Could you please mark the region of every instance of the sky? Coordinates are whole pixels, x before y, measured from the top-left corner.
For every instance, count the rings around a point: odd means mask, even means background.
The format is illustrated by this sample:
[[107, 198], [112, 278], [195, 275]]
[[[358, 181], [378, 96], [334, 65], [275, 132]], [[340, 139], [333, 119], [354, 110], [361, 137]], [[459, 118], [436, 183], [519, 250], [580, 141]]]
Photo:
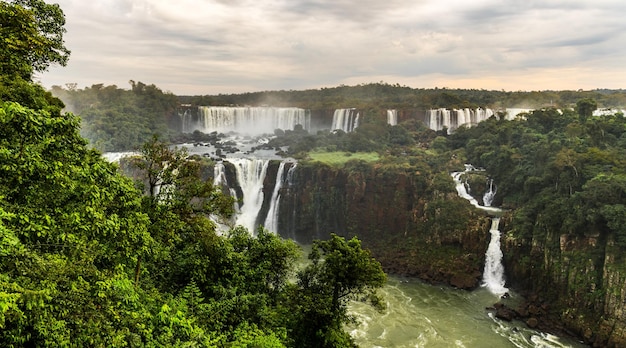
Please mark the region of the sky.
[[464, 88], [511, 91], [617, 89], [626, 87], [626, 1], [620, 0], [99, 0], [45, 0], [49, 3], [58, 3], [66, 16], [65, 44], [72, 52], [67, 67], [54, 66], [37, 77], [45, 87], [75, 83], [81, 88], [101, 83], [130, 89], [130, 80], [153, 84], [165, 91], [180, 95], [210, 95], [275, 90], [300, 90], [381, 82], [419, 88]]

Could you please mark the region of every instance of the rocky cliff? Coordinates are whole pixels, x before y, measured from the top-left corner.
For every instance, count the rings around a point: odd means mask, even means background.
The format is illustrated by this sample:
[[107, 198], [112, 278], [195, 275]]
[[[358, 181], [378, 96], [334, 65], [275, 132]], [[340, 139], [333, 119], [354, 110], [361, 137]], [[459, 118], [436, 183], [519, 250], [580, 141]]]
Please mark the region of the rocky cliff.
[[[529, 238], [516, 237], [515, 227], [509, 219], [508, 226], [504, 228], [503, 249], [505, 257], [505, 266], [512, 286], [526, 292], [529, 301], [518, 311], [521, 317], [547, 327], [561, 329], [583, 339], [595, 347], [626, 347], [626, 273], [625, 260], [622, 250], [615, 245], [614, 236], [603, 231], [590, 230], [586, 235], [582, 236], [555, 233], [537, 225], [534, 234]], [[530, 313], [527, 308], [535, 308]]]
[[484, 263], [484, 257], [488, 242], [489, 219], [471, 209], [463, 200], [457, 197], [451, 181], [444, 191], [432, 191], [432, 176], [401, 168], [393, 168], [354, 162], [341, 169], [317, 163], [300, 164], [294, 176], [294, 184], [283, 189], [280, 218], [281, 234], [305, 244], [315, 239], [325, 239], [333, 232], [346, 237], [358, 236], [389, 273], [418, 277], [431, 282], [444, 283], [466, 289], [478, 286]]
[[[298, 166], [292, 187], [285, 188], [281, 208], [281, 226], [290, 226], [282, 231], [283, 235], [307, 244], [313, 239], [326, 238], [331, 231], [349, 237], [357, 235], [383, 265], [387, 273], [419, 277], [432, 283], [443, 283], [465, 289], [471, 289], [479, 285], [489, 236], [490, 219], [458, 197], [447, 174], [423, 175], [416, 171], [355, 163], [340, 169], [317, 163]], [[576, 336], [597, 347], [615, 347], [626, 346], [626, 275], [625, 258], [611, 236], [598, 231], [590, 231], [585, 236], [559, 235], [538, 227], [535, 236], [516, 236], [515, 227], [510, 212], [501, 218], [502, 244], [508, 286], [526, 296], [527, 300], [514, 310], [517, 317], [526, 321], [529, 326], [552, 332]]]

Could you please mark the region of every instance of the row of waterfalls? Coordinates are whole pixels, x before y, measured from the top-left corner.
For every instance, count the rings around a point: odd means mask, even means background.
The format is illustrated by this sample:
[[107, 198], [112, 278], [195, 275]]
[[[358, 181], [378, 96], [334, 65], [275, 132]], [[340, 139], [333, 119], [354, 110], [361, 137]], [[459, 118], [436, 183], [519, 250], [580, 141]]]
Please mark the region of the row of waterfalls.
[[[362, 117], [361, 112], [355, 108], [347, 108], [335, 109], [330, 118], [307, 109], [292, 107], [236, 107], [214, 106], [199, 106], [195, 108], [187, 107], [179, 110], [182, 131], [188, 133], [199, 131], [204, 133], [233, 131], [238, 133], [251, 135], [272, 134], [276, 129], [291, 130], [298, 125], [310, 132], [325, 129], [332, 131], [340, 130], [347, 133], [353, 131], [358, 127]], [[401, 119], [414, 118], [423, 122], [431, 129], [438, 131], [446, 130], [450, 133], [461, 126], [471, 127], [493, 116], [495, 111], [487, 108], [465, 109], [453, 109], [439, 108], [422, 111], [414, 111], [410, 113], [400, 113], [394, 109], [387, 110], [387, 124], [394, 126], [398, 124]], [[511, 109], [507, 118], [511, 118], [520, 113], [522, 109]]]

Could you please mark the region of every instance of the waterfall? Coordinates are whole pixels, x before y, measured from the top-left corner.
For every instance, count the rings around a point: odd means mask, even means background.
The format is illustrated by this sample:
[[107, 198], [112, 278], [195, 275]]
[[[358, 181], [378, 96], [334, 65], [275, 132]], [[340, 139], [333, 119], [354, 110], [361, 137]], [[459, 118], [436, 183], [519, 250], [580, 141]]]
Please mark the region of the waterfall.
[[354, 108], [349, 108], [347, 109], [336, 109], [333, 115], [333, 119], [331, 129], [331, 131], [337, 130], [341, 130], [347, 133], [352, 131], [358, 127], [360, 115]]
[[263, 184], [269, 163], [269, 160], [241, 158], [231, 158], [227, 160], [235, 165], [237, 174], [237, 179], [243, 193], [243, 201], [236, 219], [236, 224], [241, 225], [249, 230], [251, 234], [256, 234], [256, 219], [264, 199], [263, 188]]
[[186, 109], [182, 112], [179, 110], [178, 114], [181, 119], [182, 128], [181, 126], [181, 128], [183, 133], [193, 132], [193, 127], [192, 122], [193, 124], [193, 118], [191, 114], [191, 112], [188, 108], [184, 108]]
[[494, 187], [493, 180], [494, 179], [488, 179], [488, 189], [485, 193], [483, 197], [483, 203], [485, 207], [491, 207], [492, 203], [497, 191], [497, 187]]
[[283, 175], [286, 162], [282, 161], [279, 166], [276, 178], [276, 182], [270, 202], [270, 206], [264, 225], [265, 228], [271, 232], [278, 233], [278, 224], [280, 197], [280, 191], [283, 185]]
[[397, 110], [387, 110], [387, 123], [392, 126], [397, 125], [398, 123], [397, 114]]
[[502, 296], [509, 290], [505, 287], [504, 268], [502, 261], [503, 254], [500, 247], [500, 243], [499, 218], [495, 216], [492, 220], [492, 224], [490, 229], [491, 239], [486, 254], [485, 266], [484, 269], [482, 286], [487, 288], [490, 292]]
[[467, 108], [461, 109], [454, 109], [450, 110], [445, 108], [440, 108], [438, 109], [432, 109], [427, 111], [428, 127], [433, 130], [440, 131], [447, 127], [449, 133], [461, 126], [465, 126], [469, 127], [485, 120], [494, 115], [493, 111], [490, 109], [480, 109], [482, 108], [472, 109]]
[[[502, 264], [502, 259], [503, 255], [500, 246], [499, 217], [493, 217], [490, 230], [491, 238], [486, 254], [485, 266], [484, 269], [482, 286], [487, 288], [492, 293], [499, 296], [503, 295], [509, 290], [504, 287], [505, 283], [504, 274], [504, 267]], [[468, 192], [468, 183], [462, 181], [461, 176], [466, 173], [476, 170], [473, 166], [467, 164], [465, 172], [454, 172], [451, 174], [456, 185], [456, 189], [459, 196], [469, 201], [474, 206], [491, 214], [496, 214], [501, 212], [502, 210], [498, 208], [487, 206], [481, 206], [476, 199], [471, 196]]]
[[[237, 198], [236, 190], [229, 185], [226, 176], [223, 162], [217, 162], [214, 167], [214, 176], [213, 187], [220, 187], [222, 191], [228, 190], [229, 196]], [[235, 201], [235, 211], [238, 211], [239, 206]]]
[[[296, 239], [296, 235], [295, 231], [296, 227], [296, 203], [292, 194], [291, 196], [291, 200], [288, 205], [291, 208], [289, 209], [290, 215], [287, 221], [288, 221], [287, 226], [287, 231], [289, 238], [295, 241]], [[295, 185], [295, 180], [294, 176], [296, 171], [297, 163], [293, 163], [295, 164], [288, 170], [287, 175], [286, 181], [288, 193], [292, 190]]]
[[305, 109], [297, 108], [259, 107], [229, 107], [207, 106], [200, 106], [198, 109], [198, 120], [194, 124], [185, 118], [184, 132], [192, 132], [197, 130], [207, 133], [215, 131], [220, 132], [228, 132], [232, 131], [243, 134], [256, 135], [271, 133], [276, 129], [289, 130], [293, 130], [295, 126], [299, 124], [306, 130], [310, 130], [310, 111]]

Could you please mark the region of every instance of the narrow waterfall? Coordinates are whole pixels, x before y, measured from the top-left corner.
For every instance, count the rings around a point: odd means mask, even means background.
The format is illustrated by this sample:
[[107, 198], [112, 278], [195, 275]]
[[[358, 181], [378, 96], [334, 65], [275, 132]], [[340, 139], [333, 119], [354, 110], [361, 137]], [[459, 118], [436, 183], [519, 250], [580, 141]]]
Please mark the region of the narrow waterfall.
[[504, 268], [502, 261], [503, 254], [500, 247], [500, 238], [499, 223], [500, 219], [497, 217], [492, 218], [492, 219], [492, 224], [490, 229], [491, 239], [486, 254], [485, 266], [484, 269], [482, 286], [486, 287], [492, 294], [503, 295], [509, 290], [505, 287]]
[[494, 199], [497, 192], [497, 187], [493, 184], [493, 179], [489, 179], [487, 180], [488, 184], [488, 188], [483, 197], [483, 202], [484, 206], [489, 207], [491, 207], [492, 204]]
[[280, 191], [283, 185], [283, 175], [286, 162], [282, 161], [279, 166], [276, 178], [276, 182], [270, 202], [270, 206], [264, 225], [265, 228], [271, 232], [278, 233], [278, 223], [280, 200]]
[[215, 131], [220, 132], [228, 132], [232, 131], [243, 134], [256, 135], [273, 133], [275, 129], [292, 130], [295, 126], [299, 124], [306, 130], [310, 130], [310, 111], [305, 109], [297, 108], [257, 107], [229, 107], [207, 106], [200, 106], [198, 109], [198, 119], [194, 122], [190, 121], [189, 118], [184, 118], [185, 123], [183, 128], [185, 132], [192, 132], [198, 130], [207, 133]]
[[297, 204], [291, 191], [295, 185], [295, 180], [294, 176], [296, 171], [297, 163], [296, 163], [287, 171], [286, 183], [287, 197], [290, 197], [290, 200], [287, 205], [291, 209], [288, 209], [289, 214], [286, 220], [286, 230], [283, 235], [288, 235], [291, 240], [297, 240], [295, 231], [296, 227], [296, 206]]
[[331, 131], [337, 130], [341, 130], [345, 132], [351, 132], [358, 127], [360, 115], [354, 108], [349, 108], [347, 109], [336, 109], [333, 115], [333, 119], [331, 129]]
[[397, 125], [398, 123], [397, 114], [397, 110], [387, 110], [387, 123], [392, 126]]
[[[230, 186], [227, 180], [226, 176], [223, 162], [217, 162], [214, 167], [214, 177], [213, 186], [221, 188], [222, 192], [228, 191], [228, 194], [232, 197], [237, 197], [236, 190]], [[239, 206], [236, 201], [234, 204], [236, 213], [239, 211]]]
[[[482, 286], [487, 288], [492, 293], [499, 296], [503, 295], [509, 290], [505, 288], [504, 267], [502, 264], [502, 259], [503, 255], [500, 246], [499, 217], [493, 217], [490, 230], [491, 238], [486, 254], [485, 266], [484, 269]], [[501, 209], [488, 206], [481, 206], [476, 199], [471, 196], [468, 192], [467, 183], [462, 181], [461, 176], [466, 173], [474, 170], [474, 167], [467, 165], [465, 172], [454, 172], [451, 174], [456, 185], [456, 189], [459, 196], [469, 201], [474, 206], [491, 214], [501, 213]]]
[[256, 234], [256, 219], [264, 199], [263, 188], [263, 184], [269, 163], [269, 160], [242, 158], [230, 158], [227, 160], [235, 165], [237, 174], [237, 179], [243, 193], [243, 201], [236, 219], [236, 224], [241, 225], [249, 230], [251, 234]]

